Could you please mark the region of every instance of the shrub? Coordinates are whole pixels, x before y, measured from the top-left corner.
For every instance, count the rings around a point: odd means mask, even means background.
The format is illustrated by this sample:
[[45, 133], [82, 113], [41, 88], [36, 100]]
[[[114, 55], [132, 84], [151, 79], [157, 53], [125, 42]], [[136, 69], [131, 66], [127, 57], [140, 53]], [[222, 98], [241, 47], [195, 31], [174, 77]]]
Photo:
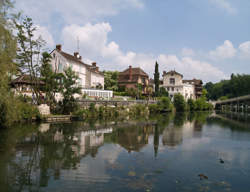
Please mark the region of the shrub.
[[149, 106], [148, 106], [150, 114], [157, 114], [159, 111], [159, 106], [156, 104], [149, 104]]
[[184, 97], [180, 94], [176, 94], [174, 97], [174, 105], [176, 109], [177, 112], [182, 112], [186, 110], [186, 103]]
[[189, 110], [191, 111], [195, 111], [196, 109], [196, 104], [194, 100], [190, 98], [189, 100], [188, 98], [187, 105]]
[[160, 100], [157, 104], [159, 108], [160, 111], [170, 111], [170, 106], [171, 102], [169, 98], [167, 97], [163, 97], [161, 98], [160, 99]]

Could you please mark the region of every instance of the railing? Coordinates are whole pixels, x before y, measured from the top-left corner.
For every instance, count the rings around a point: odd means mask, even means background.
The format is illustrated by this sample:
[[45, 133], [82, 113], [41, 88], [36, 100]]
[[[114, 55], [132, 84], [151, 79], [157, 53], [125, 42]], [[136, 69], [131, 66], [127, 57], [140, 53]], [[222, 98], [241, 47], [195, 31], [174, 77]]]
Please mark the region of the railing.
[[154, 100], [130, 100], [126, 101], [116, 100], [78, 100], [78, 103], [81, 105], [90, 105], [92, 103], [102, 105], [125, 105], [142, 104], [154, 104], [158, 102]]

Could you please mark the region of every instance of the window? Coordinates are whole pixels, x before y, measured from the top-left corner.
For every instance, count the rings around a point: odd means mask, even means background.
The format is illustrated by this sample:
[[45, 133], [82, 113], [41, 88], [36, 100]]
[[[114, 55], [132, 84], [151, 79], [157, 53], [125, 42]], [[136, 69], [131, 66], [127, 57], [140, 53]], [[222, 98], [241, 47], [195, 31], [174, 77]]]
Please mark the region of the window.
[[170, 89], [168, 86], [167, 88], [168, 92]]
[[170, 78], [170, 84], [176, 85], [175, 84], [175, 78]]
[[174, 91], [174, 87], [172, 87], [172, 91]]

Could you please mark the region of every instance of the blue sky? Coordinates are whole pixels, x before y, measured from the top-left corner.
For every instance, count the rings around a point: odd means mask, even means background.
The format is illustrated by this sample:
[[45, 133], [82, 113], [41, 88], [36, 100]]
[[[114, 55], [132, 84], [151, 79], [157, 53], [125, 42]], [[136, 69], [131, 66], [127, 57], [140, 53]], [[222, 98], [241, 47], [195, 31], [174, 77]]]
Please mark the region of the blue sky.
[[95, 61], [100, 65], [101, 69], [112, 70], [123, 70], [129, 65], [142, 67], [152, 78], [155, 61], [159, 62], [161, 72], [174, 69], [183, 74], [185, 78], [200, 78], [206, 82], [211, 81], [215, 82], [229, 77], [231, 73], [250, 73], [250, 27], [249, 23], [250, 15], [250, 0], [159, 0], [155, 1], [149, 0], [47, 0], [40, 1], [34, 0], [18, 0], [16, 3], [17, 10], [22, 10], [24, 14], [32, 17], [38, 29], [37, 34], [42, 36], [47, 42], [48, 49], [53, 49], [57, 43], [63, 44], [63, 50], [70, 53], [76, 52], [77, 42], [77, 38], [79, 38], [80, 44], [80, 52], [85, 62], [90, 62]]

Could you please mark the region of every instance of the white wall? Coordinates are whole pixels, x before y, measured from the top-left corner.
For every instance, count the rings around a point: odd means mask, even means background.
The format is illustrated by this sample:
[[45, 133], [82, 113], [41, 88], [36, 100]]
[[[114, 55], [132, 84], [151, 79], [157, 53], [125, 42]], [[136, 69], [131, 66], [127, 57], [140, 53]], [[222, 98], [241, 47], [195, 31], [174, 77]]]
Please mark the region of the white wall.
[[95, 87], [99, 84], [101, 84], [104, 90], [104, 76], [93, 72], [91, 72], [91, 87]]
[[164, 87], [167, 86], [173, 85], [174, 84], [170, 84], [170, 79], [173, 78], [175, 79], [175, 86], [182, 85], [182, 76], [176, 74], [175, 73], [172, 77], [171, 74], [166, 74], [168, 75], [164, 75], [163, 78], [163, 85]]

